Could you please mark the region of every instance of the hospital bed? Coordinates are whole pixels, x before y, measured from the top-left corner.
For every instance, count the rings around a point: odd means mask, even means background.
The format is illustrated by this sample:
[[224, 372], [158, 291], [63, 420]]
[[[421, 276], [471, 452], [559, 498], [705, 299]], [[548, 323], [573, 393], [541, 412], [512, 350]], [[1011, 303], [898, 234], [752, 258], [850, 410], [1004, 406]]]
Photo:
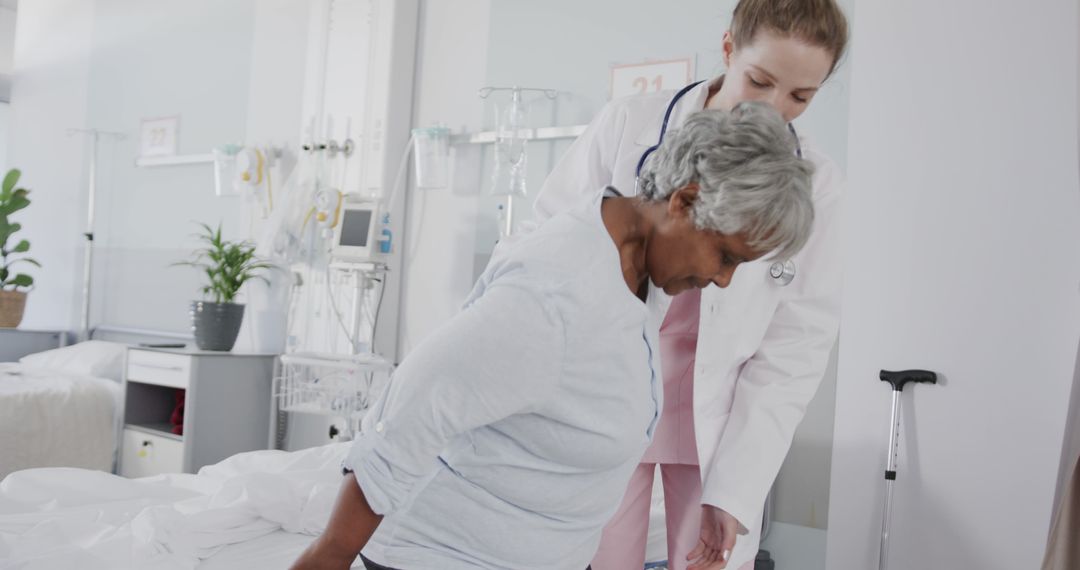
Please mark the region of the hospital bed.
[[92, 341], [67, 347], [44, 351], [22, 357], [18, 362], [0, 363], [0, 479], [14, 471], [35, 467], [64, 466], [111, 471], [114, 463], [121, 393], [120, 383], [125, 349], [123, 345], [100, 341]]
[[197, 474], [171, 474], [138, 479], [127, 479], [104, 472], [80, 469], [50, 468], [26, 470], [10, 475], [0, 483], [0, 566], [43, 570], [75, 568], [94, 570], [134, 568], [145, 569], [286, 569], [314, 537], [324, 530], [341, 481], [340, 463], [348, 450], [348, 443], [337, 443], [295, 452], [268, 450], [240, 454], [201, 469]]
[[[269, 450], [238, 454], [192, 474], [170, 474], [131, 480], [110, 474], [115, 443], [110, 439], [107, 451], [100, 445], [95, 453], [97, 464], [82, 463], [71, 455], [15, 466], [19, 471], [0, 480], [0, 568], [14, 567], [46, 570], [65, 568], [229, 569], [287, 568], [325, 526], [340, 484], [340, 464], [350, 444], [339, 443], [292, 452]], [[75, 392], [95, 386], [117, 395], [126, 345], [113, 343], [84, 343], [71, 347], [37, 354], [16, 365], [23, 377], [44, 378], [46, 382], [67, 381], [66, 388], [39, 396], [54, 405], [73, 400]], [[43, 432], [18, 444], [25, 450], [39, 441], [87, 442], [86, 426], [69, 424], [39, 427]], [[650, 531], [650, 551], [664, 557], [662, 513]], [[110, 408], [109, 425], [98, 430], [115, 436], [116, 430]], [[86, 469], [56, 468], [26, 469], [38, 466], [68, 466]], [[5, 463], [6, 450], [0, 448], [0, 464]], [[0, 411], [0, 425], [8, 420]]]
[[270, 450], [243, 453], [199, 470], [198, 474], [171, 474], [132, 480], [92, 470], [52, 468], [25, 470], [0, 481], [0, 568], [10, 567], [55, 570], [77, 567], [88, 570], [137, 568], [151, 570], [286, 569], [325, 527], [341, 482], [340, 465], [350, 447], [347, 441], [293, 452]]

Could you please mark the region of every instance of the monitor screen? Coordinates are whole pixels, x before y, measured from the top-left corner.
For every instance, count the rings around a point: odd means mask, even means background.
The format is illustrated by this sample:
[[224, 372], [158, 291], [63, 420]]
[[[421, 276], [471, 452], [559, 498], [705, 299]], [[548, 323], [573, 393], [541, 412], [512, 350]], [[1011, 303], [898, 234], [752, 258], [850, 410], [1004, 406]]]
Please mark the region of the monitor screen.
[[340, 232], [339, 245], [344, 246], [367, 247], [373, 213], [372, 210], [362, 209], [345, 209]]

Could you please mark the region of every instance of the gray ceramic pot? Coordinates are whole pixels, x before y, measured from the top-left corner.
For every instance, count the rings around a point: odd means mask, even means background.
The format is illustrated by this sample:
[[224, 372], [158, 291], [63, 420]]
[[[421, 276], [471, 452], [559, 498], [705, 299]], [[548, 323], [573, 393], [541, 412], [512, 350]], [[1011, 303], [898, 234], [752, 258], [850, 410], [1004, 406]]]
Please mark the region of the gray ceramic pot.
[[221, 351], [230, 351], [235, 344], [244, 315], [244, 305], [233, 303], [217, 303], [205, 301], [193, 301], [190, 306], [190, 313], [192, 321], [192, 327], [197, 347], [202, 350]]

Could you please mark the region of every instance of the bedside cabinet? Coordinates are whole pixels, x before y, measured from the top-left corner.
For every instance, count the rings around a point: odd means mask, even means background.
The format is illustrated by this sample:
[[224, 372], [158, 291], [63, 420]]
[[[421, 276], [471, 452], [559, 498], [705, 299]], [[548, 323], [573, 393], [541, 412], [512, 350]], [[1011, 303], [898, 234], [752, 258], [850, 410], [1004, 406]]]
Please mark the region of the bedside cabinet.
[[[271, 406], [271, 390], [275, 355], [144, 348], [128, 348], [125, 368], [123, 432], [120, 441], [119, 474], [126, 477], [142, 477], [166, 473], [195, 473], [200, 467], [217, 462], [237, 453], [266, 448]], [[170, 419], [176, 405], [178, 393], [183, 393], [185, 405], [182, 434], [173, 434]]]

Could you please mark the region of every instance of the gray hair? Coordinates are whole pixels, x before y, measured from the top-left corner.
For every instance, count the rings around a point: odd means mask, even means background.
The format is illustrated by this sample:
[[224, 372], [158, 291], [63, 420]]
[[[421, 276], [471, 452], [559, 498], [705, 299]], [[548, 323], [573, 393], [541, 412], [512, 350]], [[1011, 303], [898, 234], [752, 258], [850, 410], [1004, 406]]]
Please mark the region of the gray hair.
[[696, 112], [676, 131], [670, 131], [659, 148], [649, 156], [641, 172], [641, 192], [647, 201], [665, 201], [676, 191], [694, 183], [699, 185], [698, 197], [692, 209], [692, 220], [698, 229], [716, 231], [726, 235], [747, 232], [747, 245], [759, 252], [776, 251], [771, 259], [786, 259], [800, 251], [809, 238], [814, 216], [811, 195], [812, 163], [797, 157], [794, 137], [778, 112], [763, 103], [743, 102], [729, 112], [710, 110]]

